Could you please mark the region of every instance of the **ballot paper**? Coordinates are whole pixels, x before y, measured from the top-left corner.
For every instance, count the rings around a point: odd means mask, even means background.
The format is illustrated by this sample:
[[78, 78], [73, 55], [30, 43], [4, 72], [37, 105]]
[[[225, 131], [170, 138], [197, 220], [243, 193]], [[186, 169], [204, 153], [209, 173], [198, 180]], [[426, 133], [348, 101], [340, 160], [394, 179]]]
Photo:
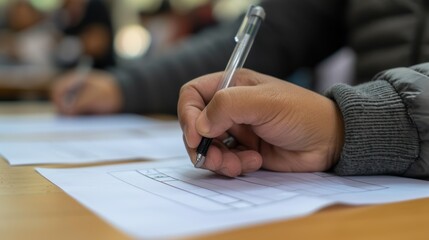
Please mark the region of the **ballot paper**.
[[377, 204], [429, 197], [429, 182], [420, 180], [388, 176], [366, 176], [342, 177], [326, 173], [284, 173], [265, 171], [259, 171], [235, 178], [226, 178], [205, 170], [194, 168], [188, 158], [173, 160], [108, 166], [64, 169], [37, 168], [38, 172], [96, 214], [132, 237], [139, 238], [171, 238], [188, 237], [220, 231], [306, 215], [332, 204], [338, 203], [353, 204]]
[[182, 138], [182, 132], [177, 121], [162, 121], [135, 115], [90, 116], [72, 117], [64, 117], [44, 115], [31, 115], [22, 117], [0, 117], [0, 155], [12, 165], [45, 164], [70, 164], [137, 159], [164, 159], [187, 155]]

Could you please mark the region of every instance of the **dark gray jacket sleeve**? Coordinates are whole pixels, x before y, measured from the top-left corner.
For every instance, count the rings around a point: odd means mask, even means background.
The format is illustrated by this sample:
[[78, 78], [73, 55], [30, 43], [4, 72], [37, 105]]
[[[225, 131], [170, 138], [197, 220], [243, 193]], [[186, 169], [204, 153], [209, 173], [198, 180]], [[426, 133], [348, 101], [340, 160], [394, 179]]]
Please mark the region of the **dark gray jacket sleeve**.
[[182, 85], [196, 77], [209, 73], [223, 70], [231, 52], [234, 46], [234, 39], [235, 30], [239, 27], [234, 24], [220, 26], [220, 27], [206, 32], [186, 41], [168, 54], [153, 58], [144, 58], [140, 61], [135, 61], [127, 65], [122, 65], [110, 70], [113, 74], [121, 89], [124, 100], [124, 105], [122, 111], [127, 112], [150, 113], [161, 113], [176, 114], [177, 102], [179, 91]]
[[[261, 3], [266, 12], [266, 18], [261, 27], [244, 67], [280, 78], [284, 78], [297, 68], [314, 65], [322, 59], [326, 57], [343, 45], [345, 33], [343, 23], [345, 0], [299, 0], [266, 0]], [[119, 85], [122, 90], [124, 98], [124, 111], [129, 112], [152, 113], [166, 113], [175, 114], [180, 87], [185, 83], [195, 78], [205, 74], [224, 70], [235, 44], [233, 40], [241, 22], [241, 18], [236, 21], [204, 32], [191, 38], [168, 54], [154, 59], [143, 59], [132, 64], [115, 68], [111, 70]]]
[[336, 85], [329, 90], [327, 95], [336, 101], [343, 115], [345, 126], [345, 140], [340, 160], [333, 170], [339, 175], [358, 175], [389, 174], [420, 178], [429, 178], [429, 62], [408, 68], [395, 68], [378, 74], [373, 81], [354, 87], [343, 85]]

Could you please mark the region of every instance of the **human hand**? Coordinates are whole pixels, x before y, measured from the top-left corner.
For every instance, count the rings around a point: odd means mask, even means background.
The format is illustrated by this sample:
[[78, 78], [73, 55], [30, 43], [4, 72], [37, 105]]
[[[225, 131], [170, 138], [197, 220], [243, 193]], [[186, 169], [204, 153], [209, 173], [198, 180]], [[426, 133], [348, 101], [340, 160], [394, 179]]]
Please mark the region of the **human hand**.
[[106, 72], [100, 71], [92, 71], [86, 76], [87, 78], [80, 87], [71, 101], [66, 101], [66, 96], [76, 86], [76, 78], [78, 77], [78, 73], [72, 72], [65, 74], [55, 81], [51, 89], [51, 98], [58, 112], [65, 115], [94, 114], [108, 114], [117, 112], [121, 109], [123, 102], [122, 95], [119, 87], [114, 80], [112, 75]]
[[[333, 101], [321, 95], [284, 81], [248, 70], [239, 70], [235, 76], [235, 86], [216, 92], [222, 73], [216, 73], [200, 77], [184, 85], [181, 90], [178, 105], [179, 120], [183, 131], [185, 144], [191, 160], [195, 161], [197, 147], [202, 137], [215, 138], [207, 153], [204, 168], [226, 176], [234, 177], [244, 173], [255, 171], [262, 167], [269, 170], [289, 172], [299, 172], [322, 171], [329, 169], [338, 161], [343, 144], [344, 127], [341, 113]], [[228, 133], [233, 135], [239, 143], [236, 147], [230, 149], [222, 144], [221, 140], [227, 137]]]

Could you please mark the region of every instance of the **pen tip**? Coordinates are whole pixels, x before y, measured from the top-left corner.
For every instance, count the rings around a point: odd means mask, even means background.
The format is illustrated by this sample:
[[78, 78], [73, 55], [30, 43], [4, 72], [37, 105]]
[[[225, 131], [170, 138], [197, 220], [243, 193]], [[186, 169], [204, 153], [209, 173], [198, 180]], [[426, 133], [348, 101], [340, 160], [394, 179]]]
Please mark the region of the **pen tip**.
[[198, 153], [196, 159], [196, 161], [194, 165], [195, 168], [201, 168], [204, 164], [205, 160], [205, 156], [201, 155], [203, 154]]

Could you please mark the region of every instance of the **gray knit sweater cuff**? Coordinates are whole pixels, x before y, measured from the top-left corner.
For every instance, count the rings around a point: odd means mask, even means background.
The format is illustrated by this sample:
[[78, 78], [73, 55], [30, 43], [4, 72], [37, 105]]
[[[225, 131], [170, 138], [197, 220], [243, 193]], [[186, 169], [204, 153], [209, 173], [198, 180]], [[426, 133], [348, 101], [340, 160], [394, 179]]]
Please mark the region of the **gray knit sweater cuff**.
[[416, 130], [407, 114], [406, 108], [399, 95], [387, 81], [375, 81], [353, 87], [341, 84], [333, 87], [328, 91], [327, 96], [333, 99], [338, 105], [343, 115], [345, 126], [345, 141], [340, 159], [336, 166], [333, 167], [334, 172], [340, 175], [367, 175], [382, 174], [403, 175], [405, 172], [415, 160], [418, 155], [419, 150], [418, 135]]

